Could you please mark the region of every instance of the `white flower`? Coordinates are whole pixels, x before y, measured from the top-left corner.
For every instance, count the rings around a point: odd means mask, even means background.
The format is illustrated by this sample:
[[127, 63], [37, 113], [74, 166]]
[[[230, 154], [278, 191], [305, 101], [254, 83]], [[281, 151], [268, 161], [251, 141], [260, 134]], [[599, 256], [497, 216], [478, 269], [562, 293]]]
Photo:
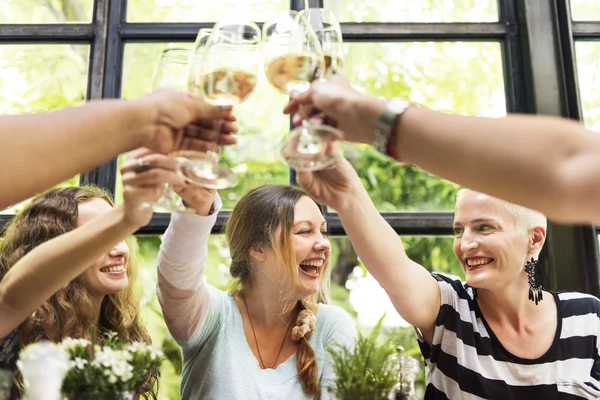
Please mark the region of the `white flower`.
[[115, 375], [111, 374], [109, 377], [109, 381], [111, 384], [115, 384], [117, 381], [117, 377]]
[[133, 368], [131, 366], [131, 370], [126, 371], [124, 372], [120, 375], [121, 377], [122, 382], [126, 382], [130, 380], [134, 376], [132, 370], [133, 372]]
[[91, 343], [91, 342], [85, 339], [75, 339], [68, 337], [62, 340], [60, 345], [63, 349], [67, 350], [71, 350], [79, 347], [80, 348], [87, 348]]
[[72, 361], [71, 366], [73, 367], [81, 370], [85, 368], [85, 367], [88, 363], [88, 361], [79, 357], [77, 357]]
[[106, 338], [110, 340], [111, 339], [115, 338], [117, 335], [117, 333], [113, 331], [109, 331], [104, 334]]

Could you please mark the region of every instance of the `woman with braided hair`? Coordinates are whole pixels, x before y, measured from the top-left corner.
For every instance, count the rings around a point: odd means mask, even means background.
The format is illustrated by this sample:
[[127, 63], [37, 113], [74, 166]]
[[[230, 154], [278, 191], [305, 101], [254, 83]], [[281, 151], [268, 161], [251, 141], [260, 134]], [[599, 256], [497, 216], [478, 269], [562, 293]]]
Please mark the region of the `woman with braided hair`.
[[225, 227], [231, 255], [230, 272], [235, 281], [231, 292], [224, 292], [204, 282], [203, 272], [207, 259], [207, 241], [222, 204], [215, 192], [201, 188], [188, 188], [180, 193], [185, 203], [196, 210], [196, 214], [174, 214], [163, 239], [158, 262], [158, 294], [169, 331], [183, 348], [184, 363], [181, 391], [182, 399], [328, 399], [327, 389], [334, 377], [326, 349], [334, 343], [344, 346], [354, 345], [356, 334], [353, 319], [341, 308], [327, 304], [328, 264], [330, 249], [325, 220], [318, 205], [299, 188], [285, 185], [265, 185], [250, 191], [235, 206]]

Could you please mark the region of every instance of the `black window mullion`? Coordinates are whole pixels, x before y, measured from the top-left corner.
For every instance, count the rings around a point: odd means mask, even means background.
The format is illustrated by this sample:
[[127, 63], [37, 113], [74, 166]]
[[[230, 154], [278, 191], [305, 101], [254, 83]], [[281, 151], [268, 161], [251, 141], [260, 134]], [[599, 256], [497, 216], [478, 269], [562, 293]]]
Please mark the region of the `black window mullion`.
[[[94, 31], [94, 38], [91, 46], [87, 96], [88, 99], [101, 99], [103, 96], [105, 77], [105, 69], [107, 54], [107, 39], [109, 7], [109, 0], [95, 0], [94, 5], [93, 25]], [[101, 166], [90, 171], [80, 174], [80, 185], [92, 184], [101, 185], [99, 173]]]
[[491, 23], [413, 23], [399, 22], [389, 23], [367, 22], [360, 23], [352, 22], [343, 22], [341, 24], [344, 40], [351, 41], [361, 41], [374, 42], [403, 40], [418, 41], [441, 40], [449, 41], [464, 40], [503, 40], [507, 32], [507, 27], [503, 22]]
[[567, 109], [566, 116], [576, 120], [582, 120], [582, 112], [579, 91], [578, 75], [577, 73], [575, 49], [572, 26], [572, 19], [570, 7], [570, 1], [559, 1], [556, 3], [557, 11], [557, 17], [560, 34], [559, 36], [560, 42], [562, 61], [563, 72], [565, 81], [565, 90]]
[[293, 10], [299, 11], [304, 9], [305, 1], [306, 0], [290, 0], [290, 9]]
[[[170, 221], [171, 214], [163, 213], [154, 213], [150, 223], [145, 226], [140, 228], [135, 234], [138, 235], [163, 235]], [[224, 229], [225, 223], [231, 212], [230, 210], [221, 210], [218, 215], [216, 222], [211, 231], [211, 234], [220, 234], [224, 233]]]
[[[290, 0], [290, 9], [298, 11], [303, 10], [305, 5], [305, 0]], [[296, 171], [292, 168], [288, 168], [289, 174], [289, 183], [292, 185], [297, 185], [296, 175]], [[292, 120], [292, 116], [290, 116], [289, 120], [290, 132], [294, 128]], [[323, 212], [326, 213], [326, 209], [323, 208], [326, 206], [321, 206], [323, 209]]]
[[522, 52], [515, 0], [505, 0], [498, 2], [500, 20], [505, 24], [507, 30], [505, 39], [502, 42], [502, 55], [504, 80], [507, 108], [507, 112], [512, 113], [518, 112], [523, 113], [527, 112], [526, 98]]
[[89, 43], [94, 37], [94, 28], [92, 24], [78, 23], [72, 24], [0, 24], [0, 41], [12, 44], [21, 43], [51, 44], [56, 43], [77, 43], [84, 42]]
[[94, 37], [90, 53], [90, 58], [87, 99], [98, 99], [102, 98], [104, 85], [104, 75], [106, 60], [106, 44], [108, 24], [109, 0], [95, 0], [94, 5], [93, 25], [94, 31]]
[[[105, 50], [106, 56], [104, 68], [102, 98], [120, 98], [123, 52], [123, 42], [119, 32], [120, 26], [125, 20], [126, 16], [126, 0], [110, 0], [108, 3], [108, 18], [106, 28], [106, 35]], [[116, 190], [116, 184], [118, 164], [117, 159], [115, 158], [86, 173], [82, 176], [81, 183], [86, 184], [92, 183], [108, 190], [114, 195]]]
[[596, 40], [600, 39], [600, 22], [582, 22], [576, 21], [572, 23], [572, 27], [573, 35], [576, 40], [585, 39]]
[[[568, 94], [565, 86], [573, 84], [564, 63], [561, 36], [568, 33], [560, 30], [565, 28], [565, 23], [560, 19], [567, 17], [556, 8], [556, 2], [548, 0], [516, 0], [524, 65], [527, 103], [527, 111], [532, 113], [568, 117], [572, 99]], [[596, 296], [600, 295], [600, 289], [598, 277], [598, 255], [595, 231], [591, 226], [567, 226], [550, 222], [548, 228], [546, 244], [540, 258], [548, 266], [550, 289], [562, 291], [574, 290], [592, 294]]]
[[[384, 218], [397, 233], [404, 236], [424, 235], [429, 236], [452, 235], [453, 212], [396, 212], [390, 213], [382, 212], [381, 214]], [[328, 234], [336, 236], [346, 235], [339, 217], [336, 213], [328, 213], [326, 216], [328, 230]]]

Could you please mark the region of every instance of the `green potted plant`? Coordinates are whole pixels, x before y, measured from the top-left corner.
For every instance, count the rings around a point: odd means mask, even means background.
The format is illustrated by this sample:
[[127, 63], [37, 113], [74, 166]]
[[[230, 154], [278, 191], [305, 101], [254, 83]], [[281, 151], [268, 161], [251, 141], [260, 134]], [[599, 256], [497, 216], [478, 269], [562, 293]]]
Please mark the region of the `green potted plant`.
[[339, 400], [387, 400], [398, 382], [398, 368], [395, 359], [396, 348], [393, 337], [389, 337], [383, 340], [379, 339], [383, 318], [383, 316], [377, 323], [369, 334], [359, 333], [354, 348], [350, 349], [340, 346], [334, 346], [328, 349], [333, 361], [333, 367], [336, 378], [328, 389]]
[[59, 345], [70, 354], [71, 368], [67, 373], [62, 385], [62, 393], [67, 399], [121, 400], [133, 399], [134, 395], [141, 389], [151, 371], [158, 371], [164, 358], [162, 351], [142, 342], [122, 343], [114, 332], [109, 332], [102, 340], [102, 345], [92, 345], [88, 340], [66, 338]]

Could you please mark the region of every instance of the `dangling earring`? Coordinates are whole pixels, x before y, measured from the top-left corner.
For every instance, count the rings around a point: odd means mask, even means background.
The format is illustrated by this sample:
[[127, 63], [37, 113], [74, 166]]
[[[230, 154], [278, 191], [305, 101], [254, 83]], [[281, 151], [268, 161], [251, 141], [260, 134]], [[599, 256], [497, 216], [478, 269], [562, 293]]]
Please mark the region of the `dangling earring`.
[[532, 257], [531, 260], [526, 263], [525, 267], [525, 271], [528, 275], [529, 291], [529, 300], [534, 301], [536, 305], [543, 300], [543, 296], [542, 287], [541, 283], [536, 280], [536, 273], [538, 273], [539, 262]]

